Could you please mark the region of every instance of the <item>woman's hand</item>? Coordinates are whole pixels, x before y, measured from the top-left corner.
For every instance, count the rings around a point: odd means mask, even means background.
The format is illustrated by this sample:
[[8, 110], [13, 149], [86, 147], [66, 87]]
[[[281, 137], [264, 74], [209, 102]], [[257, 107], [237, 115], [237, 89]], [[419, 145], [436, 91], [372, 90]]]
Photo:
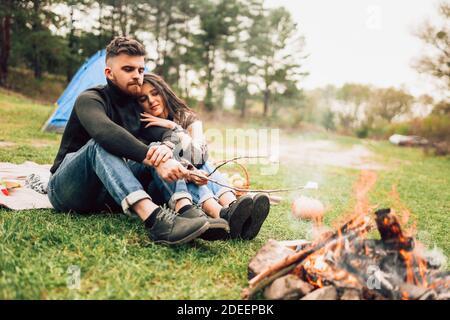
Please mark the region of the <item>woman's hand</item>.
[[172, 121], [165, 119], [153, 116], [151, 114], [147, 113], [141, 113], [141, 122], [148, 122], [145, 127], [146, 128], [152, 126], [157, 126], [166, 128], [170, 129], [174, 129], [176, 127], [176, 123]]
[[182, 166], [179, 162], [173, 159], [169, 159], [165, 162], [162, 162], [160, 165], [155, 167], [156, 171], [160, 177], [164, 180], [168, 182], [174, 182], [181, 179], [185, 179], [189, 174], [188, 170]]
[[200, 176], [198, 176], [193, 174], [190, 174], [188, 179], [190, 183], [191, 182], [192, 182], [199, 186], [204, 185], [206, 185], [208, 182], [207, 177], [208, 173], [206, 171], [200, 170], [199, 170], [192, 171]]

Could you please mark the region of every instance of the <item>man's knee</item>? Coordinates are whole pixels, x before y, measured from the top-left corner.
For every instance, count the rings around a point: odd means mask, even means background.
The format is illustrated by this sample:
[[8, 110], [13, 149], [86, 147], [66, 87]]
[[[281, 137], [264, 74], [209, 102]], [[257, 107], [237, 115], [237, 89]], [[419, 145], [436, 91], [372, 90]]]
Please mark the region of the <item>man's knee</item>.
[[91, 138], [85, 145], [87, 149], [91, 152], [95, 153], [100, 152], [107, 152], [100, 144], [93, 139]]
[[98, 142], [93, 139], [90, 139], [85, 145], [86, 150], [91, 159], [95, 159], [97, 156], [101, 156], [106, 157], [104, 156], [111, 157], [115, 157], [121, 159], [123, 159], [111, 153], [102, 147]]

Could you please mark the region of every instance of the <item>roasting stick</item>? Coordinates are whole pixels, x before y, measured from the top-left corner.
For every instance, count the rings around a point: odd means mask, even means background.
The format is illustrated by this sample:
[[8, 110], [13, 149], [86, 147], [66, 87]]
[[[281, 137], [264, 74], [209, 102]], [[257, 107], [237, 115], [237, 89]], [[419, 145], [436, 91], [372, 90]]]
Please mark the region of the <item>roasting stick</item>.
[[291, 188], [271, 189], [249, 189], [236, 187], [227, 185], [219, 182], [211, 178], [209, 176], [221, 167], [226, 164], [241, 159], [267, 158], [267, 156], [240, 156], [227, 160], [225, 160], [219, 165], [210, 173], [206, 176], [202, 174], [196, 172], [195, 166], [187, 160], [183, 158], [182, 161], [188, 168], [194, 168], [192, 169], [188, 169], [188, 173], [216, 184], [220, 186], [228, 188], [238, 192], [250, 192], [259, 193], [257, 192], [266, 193], [277, 193], [295, 191], [309, 189], [318, 189], [318, 182], [308, 181], [306, 185]]
[[206, 177], [202, 174], [197, 173], [191, 170], [188, 174], [196, 176], [200, 178], [205, 179], [213, 183], [220, 185], [220, 186], [229, 188], [234, 190], [238, 192], [253, 192], [272, 193], [285, 192], [301, 190], [308, 189], [317, 189], [318, 187], [317, 183], [309, 181], [306, 185], [291, 188], [275, 189], [252, 189], [240, 188], [226, 185], [208, 177]]
[[210, 176], [211, 175], [221, 167], [228, 163], [238, 161], [236, 160], [243, 159], [254, 159], [263, 158], [267, 158], [267, 156], [240, 156], [227, 160], [223, 160], [221, 164], [217, 166], [216, 167], [212, 172], [207, 175], [208, 176]]

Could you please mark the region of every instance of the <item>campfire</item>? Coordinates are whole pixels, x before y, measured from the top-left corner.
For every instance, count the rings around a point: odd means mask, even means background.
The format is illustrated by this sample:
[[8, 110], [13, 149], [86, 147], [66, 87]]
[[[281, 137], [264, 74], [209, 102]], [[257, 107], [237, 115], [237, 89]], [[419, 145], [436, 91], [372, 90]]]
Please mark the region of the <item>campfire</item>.
[[[383, 209], [371, 212], [366, 195], [377, 178], [372, 174], [363, 174], [357, 194], [356, 214], [334, 231], [327, 232], [314, 241], [297, 241], [279, 242], [270, 240], [249, 263], [249, 287], [243, 290], [242, 297], [248, 299], [264, 288], [264, 296], [269, 299], [292, 299], [319, 300], [324, 299], [343, 300], [376, 299], [449, 299], [450, 273], [443, 270], [442, 260], [423, 251], [413, 237], [406, 235], [402, 229], [394, 211], [390, 209]], [[373, 238], [371, 231], [375, 229], [375, 225], [380, 237]]]

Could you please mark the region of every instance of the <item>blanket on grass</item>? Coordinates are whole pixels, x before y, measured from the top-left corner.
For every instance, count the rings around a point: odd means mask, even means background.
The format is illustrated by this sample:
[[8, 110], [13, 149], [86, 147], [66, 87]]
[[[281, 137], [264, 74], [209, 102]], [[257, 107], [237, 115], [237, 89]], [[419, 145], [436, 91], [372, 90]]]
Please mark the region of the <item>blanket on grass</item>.
[[50, 175], [50, 170], [51, 165], [40, 165], [36, 163], [28, 161], [21, 164], [17, 164], [0, 162], [0, 188], [2, 189], [0, 193], [0, 207], [4, 207], [13, 210], [42, 209], [53, 208], [46, 194], [46, 188]]

